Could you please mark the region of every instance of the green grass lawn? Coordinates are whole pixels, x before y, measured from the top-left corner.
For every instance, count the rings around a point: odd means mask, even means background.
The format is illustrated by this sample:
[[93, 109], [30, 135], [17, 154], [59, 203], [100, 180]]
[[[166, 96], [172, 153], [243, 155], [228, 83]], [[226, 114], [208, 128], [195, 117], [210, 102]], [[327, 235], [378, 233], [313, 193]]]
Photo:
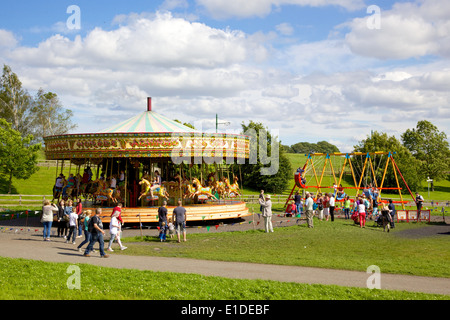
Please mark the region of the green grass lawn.
[[171, 300], [333, 300], [337, 299], [342, 300], [448, 300], [449, 296], [442, 295], [415, 293], [400, 291], [382, 290], [348, 287], [342, 287], [331, 285], [313, 285], [261, 280], [240, 280], [209, 276], [163, 272], [142, 271], [130, 269], [117, 269], [102, 267], [98, 267], [86, 264], [77, 264], [80, 269], [80, 289], [69, 289], [67, 285], [68, 279], [71, 273], [67, 273], [68, 263], [54, 263], [21, 259], [0, 258], [0, 299], [33, 300]]
[[315, 218], [315, 228], [311, 229], [304, 225], [276, 228], [274, 233], [267, 234], [261, 230], [254, 230], [242, 232], [215, 232], [213, 227], [210, 232], [190, 234], [188, 228], [188, 242], [177, 244], [175, 240], [162, 243], [155, 237], [143, 237], [144, 245], [137, 245], [132, 242], [141, 241], [140, 237], [123, 239], [129, 249], [116, 254], [163, 256], [215, 260], [316, 267], [349, 270], [366, 271], [368, 266], [373, 265], [379, 266], [382, 272], [388, 273], [440, 277], [450, 277], [450, 251], [448, 245], [448, 236], [430, 237], [415, 239], [397, 236], [400, 231], [413, 228], [428, 227], [426, 223], [398, 223], [395, 229], [389, 233], [383, 232], [382, 228], [373, 227], [373, 221], [368, 221], [365, 229], [361, 229], [350, 220], [337, 219], [333, 222], [320, 221]]

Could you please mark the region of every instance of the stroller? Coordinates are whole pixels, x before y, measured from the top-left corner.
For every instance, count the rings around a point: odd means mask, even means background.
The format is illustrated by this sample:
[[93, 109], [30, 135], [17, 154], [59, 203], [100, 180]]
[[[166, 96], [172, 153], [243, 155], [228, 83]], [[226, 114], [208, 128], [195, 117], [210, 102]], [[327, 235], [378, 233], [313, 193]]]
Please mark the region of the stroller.
[[355, 224], [359, 225], [360, 221], [359, 220], [359, 213], [355, 210], [354, 210], [351, 216], [351, 218], [354, 222]]
[[380, 214], [376, 219], [376, 226], [379, 227], [383, 227], [384, 230], [382, 231], [386, 231], [386, 226], [387, 228], [387, 232], [391, 231], [390, 230], [391, 221], [391, 217], [388, 208], [386, 211], [384, 207]]

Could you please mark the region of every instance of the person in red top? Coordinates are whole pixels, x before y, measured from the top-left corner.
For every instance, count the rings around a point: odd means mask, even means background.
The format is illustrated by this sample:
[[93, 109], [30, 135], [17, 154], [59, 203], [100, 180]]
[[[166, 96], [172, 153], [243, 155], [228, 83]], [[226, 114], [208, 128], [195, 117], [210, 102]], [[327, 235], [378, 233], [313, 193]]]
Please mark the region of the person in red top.
[[83, 230], [82, 229], [83, 226], [82, 225], [80, 222], [81, 222], [81, 215], [83, 211], [82, 206], [82, 202], [81, 198], [78, 198], [77, 200], [76, 209], [76, 213], [78, 216], [78, 233], [77, 238], [80, 238], [82, 235]]
[[118, 211], [119, 212], [119, 216], [117, 218], [120, 222], [122, 224], [124, 223], [122, 217], [121, 218], [121, 213], [122, 203], [118, 203], [118, 204], [115, 208], [114, 206], [113, 210], [111, 214], [111, 218], [113, 216], [114, 212]]

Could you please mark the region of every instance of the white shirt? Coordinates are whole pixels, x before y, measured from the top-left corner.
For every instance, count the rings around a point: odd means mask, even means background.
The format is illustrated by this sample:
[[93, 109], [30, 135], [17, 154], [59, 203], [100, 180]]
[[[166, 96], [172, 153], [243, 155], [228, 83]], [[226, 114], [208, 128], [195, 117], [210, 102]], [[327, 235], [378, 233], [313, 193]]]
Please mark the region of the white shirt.
[[110, 233], [113, 234], [117, 234], [120, 228], [120, 225], [118, 219], [116, 217], [112, 217], [111, 219], [110, 226]]
[[365, 206], [362, 202], [362, 204], [359, 204], [358, 207], [358, 212], [361, 213], [365, 213]]
[[77, 216], [76, 212], [71, 212], [69, 216], [69, 225], [72, 226], [77, 226], [78, 214]]
[[116, 188], [116, 179], [115, 178], [111, 178], [110, 185], [111, 188]]
[[329, 207], [330, 206], [334, 207], [335, 205], [335, 198], [334, 197], [330, 197], [329, 203]]

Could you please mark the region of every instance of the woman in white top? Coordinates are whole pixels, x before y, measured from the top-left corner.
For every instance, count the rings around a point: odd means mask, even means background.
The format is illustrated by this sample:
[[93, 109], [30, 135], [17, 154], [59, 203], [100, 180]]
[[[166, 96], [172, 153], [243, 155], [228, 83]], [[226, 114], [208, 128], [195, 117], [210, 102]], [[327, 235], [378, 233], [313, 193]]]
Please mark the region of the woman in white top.
[[54, 218], [53, 216], [53, 212], [57, 212], [58, 210], [57, 206], [55, 204], [51, 204], [49, 200], [45, 200], [43, 204], [43, 212], [41, 218], [41, 224], [42, 222], [44, 227], [43, 231], [43, 235], [44, 241], [50, 241], [50, 234], [52, 223]]
[[121, 250], [124, 250], [128, 248], [124, 246], [123, 246], [120, 239], [121, 225], [118, 219], [116, 218], [119, 216], [119, 212], [115, 211], [112, 216], [111, 219], [109, 227], [110, 227], [110, 238], [109, 245], [107, 250], [112, 252], [113, 250], [111, 247], [113, 242], [116, 238], [119, 245]]

